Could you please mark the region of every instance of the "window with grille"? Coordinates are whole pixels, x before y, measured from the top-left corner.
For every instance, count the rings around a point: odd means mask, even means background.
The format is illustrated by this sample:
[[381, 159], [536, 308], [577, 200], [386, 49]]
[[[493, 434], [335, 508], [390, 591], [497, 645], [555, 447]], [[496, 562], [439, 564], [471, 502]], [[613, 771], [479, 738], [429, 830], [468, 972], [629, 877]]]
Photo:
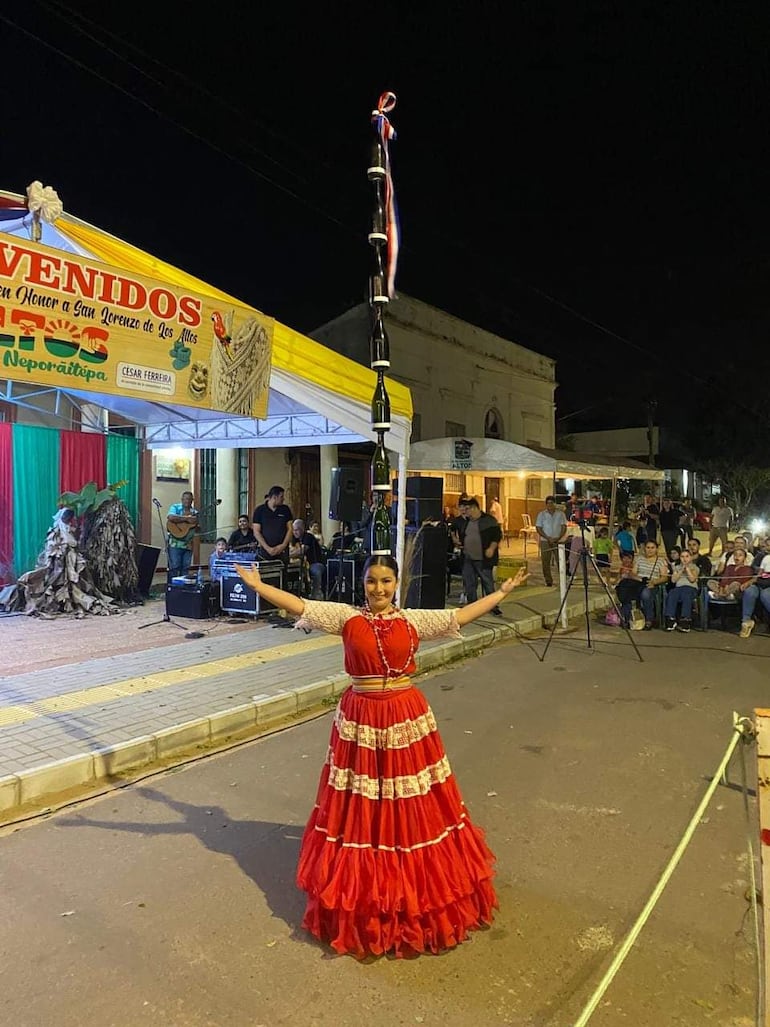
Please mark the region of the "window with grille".
[[214, 540], [216, 525], [216, 448], [199, 450], [200, 468], [200, 481], [199, 494], [196, 498], [196, 507], [201, 513], [199, 519], [202, 541], [209, 542]]
[[527, 479], [526, 486], [526, 494], [527, 498], [534, 498], [538, 499], [542, 498], [542, 480], [539, 478], [533, 478], [531, 477]]
[[466, 479], [464, 474], [460, 473], [447, 473], [445, 476], [445, 491], [452, 493], [456, 492], [461, 494], [465, 492], [466, 488]]
[[249, 508], [249, 450], [242, 448], [238, 450], [238, 515], [245, 514], [251, 519], [252, 512]]

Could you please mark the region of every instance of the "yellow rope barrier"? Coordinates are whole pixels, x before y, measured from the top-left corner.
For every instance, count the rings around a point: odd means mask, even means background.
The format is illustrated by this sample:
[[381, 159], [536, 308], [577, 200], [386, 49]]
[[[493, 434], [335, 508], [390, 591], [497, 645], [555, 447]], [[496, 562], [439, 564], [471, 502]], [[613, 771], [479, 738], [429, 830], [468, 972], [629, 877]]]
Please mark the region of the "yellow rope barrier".
[[684, 834], [639, 916], [626, 936], [602, 979], [576, 1021], [573, 1027], [585, 1027], [624, 961], [653, 910], [664, 889], [682, 857], [708, 804], [724, 775], [735, 748], [749, 726], [753, 737], [753, 727], [749, 719], [733, 713], [733, 736], [704, 796], [687, 827]]

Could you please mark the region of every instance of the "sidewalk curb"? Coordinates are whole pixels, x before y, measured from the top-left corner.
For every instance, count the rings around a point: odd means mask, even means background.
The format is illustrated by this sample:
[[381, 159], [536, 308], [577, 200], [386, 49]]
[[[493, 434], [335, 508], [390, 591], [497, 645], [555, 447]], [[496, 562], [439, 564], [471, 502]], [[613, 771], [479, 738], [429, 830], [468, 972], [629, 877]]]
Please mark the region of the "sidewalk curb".
[[[76, 790], [91, 789], [124, 780], [142, 769], [192, 751], [202, 755], [209, 748], [222, 747], [231, 739], [241, 742], [268, 734], [336, 699], [350, 682], [348, 674], [338, 673], [294, 689], [272, 694], [257, 694], [252, 701], [123, 742], [49, 763], [0, 778], [0, 828], [21, 815], [40, 815], [56, 808], [57, 801]], [[556, 615], [531, 612], [530, 616], [483, 625], [471, 635], [449, 640], [417, 653], [417, 673], [422, 674], [476, 655], [501, 641], [510, 640], [552, 625]], [[590, 611], [607, 607], [606, 596], [600, 595], [589, 598]], [[583, 613], [583, 603], [567, 605], [568, 616], [577, 617]]]

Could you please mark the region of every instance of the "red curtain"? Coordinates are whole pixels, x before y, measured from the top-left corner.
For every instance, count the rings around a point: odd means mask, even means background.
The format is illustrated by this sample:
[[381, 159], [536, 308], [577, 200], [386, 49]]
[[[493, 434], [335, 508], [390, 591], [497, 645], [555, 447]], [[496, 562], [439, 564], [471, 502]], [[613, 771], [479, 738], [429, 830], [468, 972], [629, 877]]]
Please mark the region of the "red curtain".
[[12, 465], [12, 425], [8, 423], [0, 423], [0, 585], [11, 581], [12, 571], [13, 529], [13, 488]]
[[60, 465], [60, 492], [77, 492], [90, 481], [95, 481], [99, 488], [106, 488], [106, 437], [102, 434], [73, 431], [61, 431]]

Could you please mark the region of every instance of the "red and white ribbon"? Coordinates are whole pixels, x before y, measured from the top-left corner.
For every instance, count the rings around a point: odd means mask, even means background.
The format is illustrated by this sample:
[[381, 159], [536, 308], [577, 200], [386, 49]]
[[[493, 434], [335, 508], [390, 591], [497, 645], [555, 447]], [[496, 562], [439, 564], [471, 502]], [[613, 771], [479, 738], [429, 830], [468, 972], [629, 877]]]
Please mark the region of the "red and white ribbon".
[[396, 131], [387, 116], [396, 106], [396, 95], [388, 90], [380, 96], [376, 109], [372, 111], [372, 122], [380, 137], [385, 159], [385, 190], [387, 253], [387, 288], [389, 298], [395, 298], [395, 280], [399, 248], [400, 232], [394, 186], [390, 168], [389, 141], [396, 138]]

